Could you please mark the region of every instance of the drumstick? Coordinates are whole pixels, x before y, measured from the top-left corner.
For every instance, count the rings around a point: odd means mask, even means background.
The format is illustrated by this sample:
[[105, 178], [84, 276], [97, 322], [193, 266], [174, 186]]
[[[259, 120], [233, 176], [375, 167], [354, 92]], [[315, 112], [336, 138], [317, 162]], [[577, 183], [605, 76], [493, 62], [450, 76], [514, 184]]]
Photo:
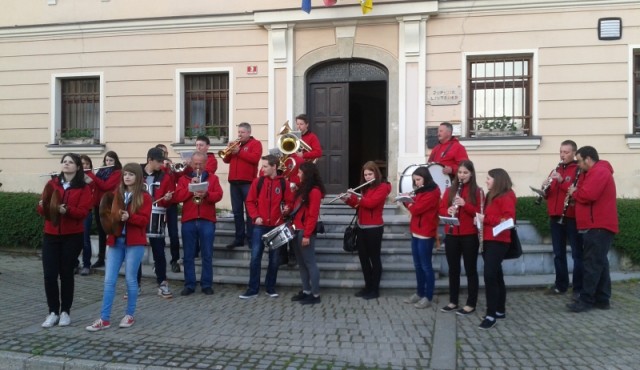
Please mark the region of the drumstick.
[[[164, 200], [164, 196], [161, 198], [160, 198], [152, 203], [153, 207], [154, 206], [159, 202], [163, 200]], [[174, 192], [172, 191], [168, 192], [164, 195], [166, 196], [167, 194], [171, 194]]]

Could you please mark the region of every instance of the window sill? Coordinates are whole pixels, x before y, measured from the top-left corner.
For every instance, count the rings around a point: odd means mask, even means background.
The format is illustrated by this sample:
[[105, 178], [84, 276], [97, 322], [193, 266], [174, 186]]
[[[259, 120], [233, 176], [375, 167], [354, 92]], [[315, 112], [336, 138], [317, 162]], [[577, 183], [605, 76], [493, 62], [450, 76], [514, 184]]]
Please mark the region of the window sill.
[[68, 144], [64, 145], [56, 144], [49, 144], [45, 146], [50, 154], [55, 154], [59, 155], [71, 152], [79, 154], [95, 155], [104, 152], [106, 146], [103, 144]]
[[491, 137], [469, 138], [459, 138], [460, 142], [463, 144], [467, 151], [501, 151], [524, 150], [534, 150], [538, 149], [541, 143], [541, 136], [528, 136], [524, 137], [520, 136], [507, 137], [503, 136], [501, 137]]
[[[175, 152], [179, 154], [180, 155], [183, 153], [189, 152], [193, 152], [195, 149], [195, 144], [176, 143], [172, 143], [171, 146]], [[209, 152], [213, 153], [217, 153], [217, 151], [226, 148], [227, 146], [228, 145], [224, 144], [211, 143], [209, 150]]]
[[626, 142], [629, 149], [640, 149], [640, 135], [627, 134], [629, 135], [625, 135]]

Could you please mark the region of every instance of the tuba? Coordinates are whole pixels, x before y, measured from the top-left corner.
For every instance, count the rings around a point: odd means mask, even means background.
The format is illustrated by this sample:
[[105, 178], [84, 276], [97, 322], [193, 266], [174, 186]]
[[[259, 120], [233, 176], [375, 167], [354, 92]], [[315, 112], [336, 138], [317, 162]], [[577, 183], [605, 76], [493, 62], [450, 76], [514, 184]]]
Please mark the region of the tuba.
[[124, 209], [124, 201], [118, 190], [114, 192], [108, 192], [104, 194], [100, 202], [99, 209], [99, 213], [100, 221], [105, 233], [113, 235], [117, 237], [121, 236], [122, 224], [120, 220], [120, 211]]
[[60, 195], [55, 189], [52, 183], [48, 182], [45, 186], [42, 196], [44, 216], [46, 220], [51, 222], [54, 226], [58, 226], [60, 217], [59, 209], [60, 201]]

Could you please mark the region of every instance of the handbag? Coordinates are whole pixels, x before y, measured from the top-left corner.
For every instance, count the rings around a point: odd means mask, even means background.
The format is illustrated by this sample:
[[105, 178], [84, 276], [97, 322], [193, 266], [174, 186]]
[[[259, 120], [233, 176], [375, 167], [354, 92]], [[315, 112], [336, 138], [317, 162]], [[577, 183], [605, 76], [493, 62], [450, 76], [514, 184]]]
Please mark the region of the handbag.
[[316, 226], [314, 232], [316, 234], [324, 234], [325, 232], [325, 227], [323, 221], [322, 221], [318, 219], [316, 223]]
[[510, 229], [511, 235], [511, 241], [506, 253], [504, 259], [514, 259], [519, 258], [522, 254], [522, 248], [520, 240], [518, 236], [517, 229], [515, 226], [514, 228]]
[[357, 232], [359, 228], [356, 221], [357, 215], [357, 210], [356, 213], [352, 219], [350, 223], [345, 230], [343, 240], [343, 249], [345, 252], [352, 253], [357, 251]]

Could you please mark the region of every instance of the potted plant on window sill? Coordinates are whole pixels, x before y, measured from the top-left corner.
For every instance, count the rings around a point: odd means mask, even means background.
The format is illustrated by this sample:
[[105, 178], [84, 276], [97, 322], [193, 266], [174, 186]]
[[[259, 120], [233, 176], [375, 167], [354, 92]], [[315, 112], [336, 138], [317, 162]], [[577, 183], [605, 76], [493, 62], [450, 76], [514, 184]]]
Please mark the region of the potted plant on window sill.
[[184, 144], [194, 144], [198, 136], [205, 136], [209, 137], [210, 143], [212, 145], [225, 145], [228, 141], [228, 137], [221, 135], [221, 127], [205, 126], [202, 124], [197, 123], [190, 127], [185, 129]]
[[223, 135], [222, 134], [222, 129], [219, 127], [207, 127], [206, 130], [206, 135], [209, 137], [211, 146], [212, 145], [226, 145], [228, 142], [228, 137]]
[[491, 137], [520, 136], [524, 136], [524, 130], [517, 125], [510, 117], [503, 116], [503, 117], [493, 120], [484, 120], [476, 122], [474, 131], [475, 137]]
[[92, 145], [96, 143], [92, 130], [86, 129], [72, 128], [74, 129], [69, 129], [63, 132], [58, 131], [58, 141], [57, 139], [59, 145]]

